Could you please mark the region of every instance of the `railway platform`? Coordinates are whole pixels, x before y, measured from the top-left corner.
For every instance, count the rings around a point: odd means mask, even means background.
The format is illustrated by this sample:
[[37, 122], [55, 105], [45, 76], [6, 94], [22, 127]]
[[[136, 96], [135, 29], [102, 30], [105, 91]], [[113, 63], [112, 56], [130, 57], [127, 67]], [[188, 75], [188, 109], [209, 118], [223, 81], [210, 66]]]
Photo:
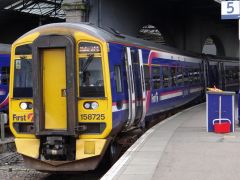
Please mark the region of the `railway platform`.
[[[199, 180], [216, 179], [221, 180], [225, 179], [238, 180], [240, 176], [240, 129], [236, 124], [234, 133], [222, 134], [208, 133], [206, 129], [206, 104], [204, 103], [185, 110], [169, 118], [150, 129], [136, 141], [136, 143], [128, 149], [125, 153], [102, 178], [102, 180], [112, 179], [123, 180], [130, 180], [134, 179], [143, 180], [172, 180], [176, 179], [181, 180]], [[235, 124], [239, 123], [235, 119]]]

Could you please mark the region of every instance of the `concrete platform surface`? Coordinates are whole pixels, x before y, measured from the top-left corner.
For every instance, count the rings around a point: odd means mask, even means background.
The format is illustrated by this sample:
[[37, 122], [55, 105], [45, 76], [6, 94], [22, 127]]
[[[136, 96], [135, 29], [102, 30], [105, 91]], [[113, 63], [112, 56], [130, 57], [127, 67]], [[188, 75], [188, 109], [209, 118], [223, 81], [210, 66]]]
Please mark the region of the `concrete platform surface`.
[[206, 128], [206, 104], [201, 104], [181, 112], [169, 118], [163, 122], [158, 124], [149, 130], [130, 148], [126, 152], [102, 178], [102, 180], [110, 179], [127, 180], [240, 180], [240, 131], [237, 125], [234, 133], [224, 134], [207, 133]]

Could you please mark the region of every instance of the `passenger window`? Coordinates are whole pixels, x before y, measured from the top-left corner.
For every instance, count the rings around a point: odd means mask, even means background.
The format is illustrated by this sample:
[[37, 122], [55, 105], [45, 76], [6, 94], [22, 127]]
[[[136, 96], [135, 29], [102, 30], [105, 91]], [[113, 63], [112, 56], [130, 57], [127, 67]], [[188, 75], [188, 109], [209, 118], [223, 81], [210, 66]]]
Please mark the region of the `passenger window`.
[[197, 72], [197, 83], [200, 84], [201, 80], [200, 73], [200, 69], [198, 67]]
[[163, 87], [165, 88], [169, 87], [169, 76], [168, 67], [164, 66], [163, 69], [162, 73], [163, 71]]
[[182, 67], [178, 67], [177, 70], [178, 70], [177, 73], [177, 84], [180, 86], [184, 85], [183, 84], [183, 71]]
[[9, 74], [10, 68], [8, 67], [4, 67], [4, 65], [1, 69], [1, 75], [0, 73], [1, 77], [1, 84], [4, 85], [8, 85], [9, 83]]
[[160, 87], [160, 68], [158, 67], [152, 67], [152, 77], [153, 85], [153, 89], [159, 89]]
[[233, 83], [238, 83], [239, 81], [239, 77], [238, 79], [239, 74], [238, 71], [238, 67], [234, 68], [236, 67], [229, 66], [226, 66], [225, 74], [225, 78], [228, 84]]
[[121, 93], [123, 90], [122, 86], [121, 69], [120, 65], [116, 65], [115, 67], [114, 65], [114, 78], [116, 86], [116, 91], [119, 93]]
[[189, 83], [189, 78], [188, 69], [186, 68], [184, 68], [184, 85], [188, 85]]
[[193, 74], [193, 69], [189, 68], [188, 70], [189, 76], [189, 83], [191, 86], [194, 82], [192, 81], [194, 80], [193, 77], [194, 79]]
[[203, 75], [202, 70], [203, 72], [202, 67], [203, 66], [199, 65], [199, 80], [201, 84], [203, 80]]
[[193, 69], [193, 82], [194, 84], [198, 83], [198, 69]]
[[148, 65], [144, 65], [144, 70], [145, 82], [146, 90], [150, 90], [150, 79], [149, 66]]
[[171, 69], [171, 78], [170, 83], [171, 81], [171, 86], [174, 87], [176, 86], [177, 74], [177, 70], [176, 72], [177, 68], [175, 67], [171, 67], [170, 71]]

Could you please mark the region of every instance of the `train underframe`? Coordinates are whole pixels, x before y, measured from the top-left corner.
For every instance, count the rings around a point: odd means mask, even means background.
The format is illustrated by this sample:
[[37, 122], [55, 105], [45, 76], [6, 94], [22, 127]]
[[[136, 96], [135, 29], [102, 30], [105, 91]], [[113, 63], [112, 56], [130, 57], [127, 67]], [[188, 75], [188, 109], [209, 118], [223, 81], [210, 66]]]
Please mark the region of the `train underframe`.
[[[105, 139], [85, 139], [83, 140], [79, 139], [75, 139], [75, 137], [61, 136], [45, 136], [38, 139], [31, 139], [33, 140], [25, 139], [16, 139], [16, 144], [18, 152], [22, 154], [24, 161], [26, 167], [35, 169], [40, 171], [49, 172], [65, 172], [84, 171], [93, 170], [97, 168], [103, 157], [111, 141], [111, 138]], [[30, 145], [31, 143], [31, 149], [25, 149]], [[88, 145], [94, 144], [94, 148]]]

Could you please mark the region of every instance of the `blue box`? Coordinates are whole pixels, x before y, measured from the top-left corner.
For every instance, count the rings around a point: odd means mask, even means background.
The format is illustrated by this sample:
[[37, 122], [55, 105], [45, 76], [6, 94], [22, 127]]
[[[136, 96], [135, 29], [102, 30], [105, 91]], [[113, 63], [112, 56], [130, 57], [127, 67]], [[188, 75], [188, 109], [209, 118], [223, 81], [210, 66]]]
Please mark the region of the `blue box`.
[[240, 125], [240, 89], [238, 92], [238, 117], [239, 127]]
[[230, 122], [231, 126], [230, 127], [230, 132], [234, 132], [234, 122], [235, 114], [234, 116], [235, 108], [235, 100], [234, 95], [235, 97], [235, 92], [230, 92], [226, 91], [220, 92], [208, 91], [206, 94], [206, 117], [207, 131], [210, 132], [214, 132], [214, 123], [219, 122], [220, 122], [219, 119], [223, 122]]

